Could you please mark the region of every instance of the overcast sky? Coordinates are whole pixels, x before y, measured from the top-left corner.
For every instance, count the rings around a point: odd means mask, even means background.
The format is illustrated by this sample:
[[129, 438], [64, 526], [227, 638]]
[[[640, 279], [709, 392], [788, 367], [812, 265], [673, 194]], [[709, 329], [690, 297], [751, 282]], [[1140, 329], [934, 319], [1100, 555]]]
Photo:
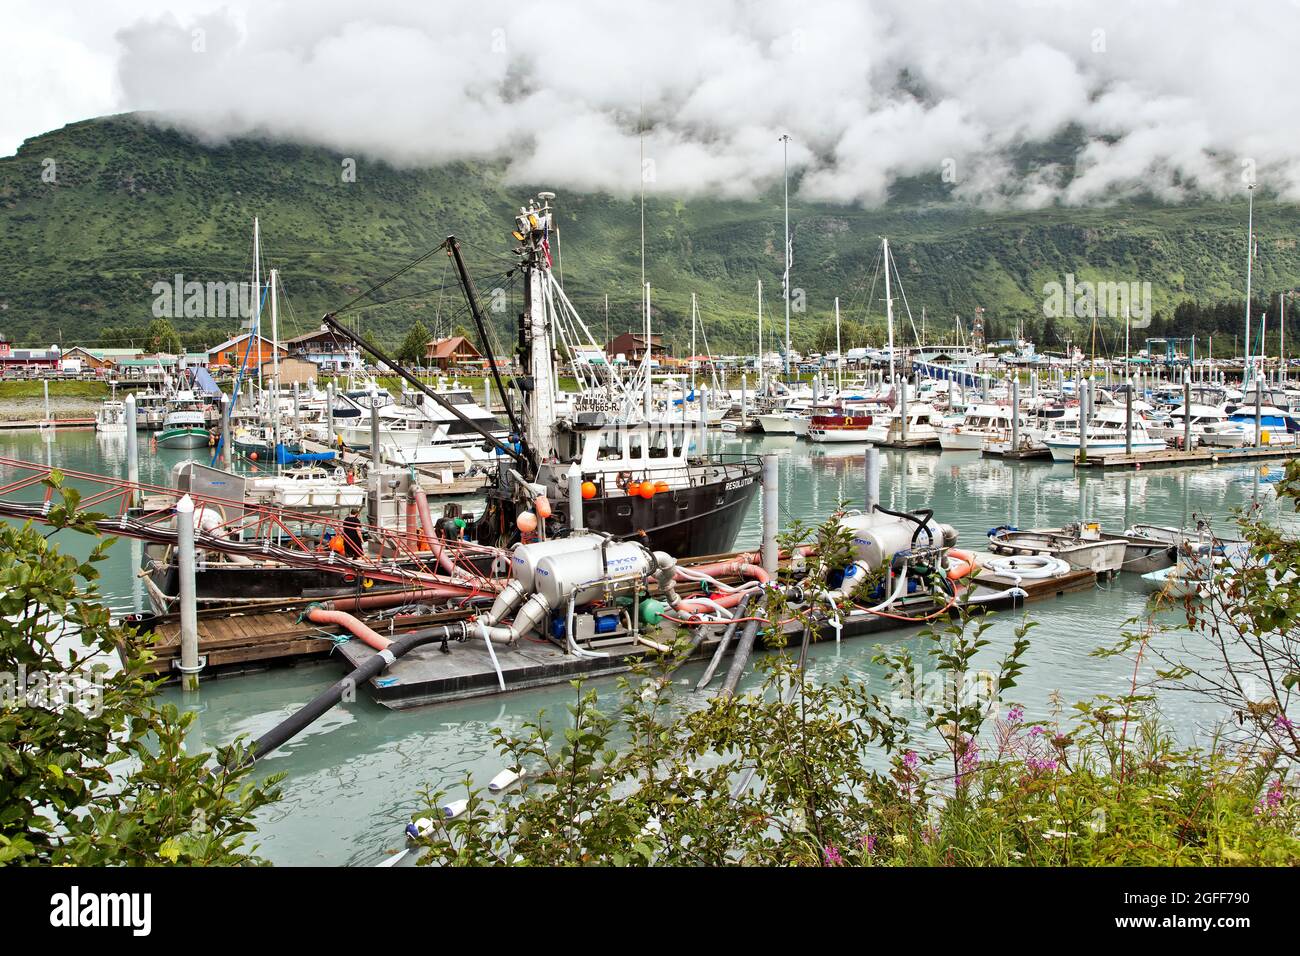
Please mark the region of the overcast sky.
[[[1292, 50], [1300, 34], [1300, 0], [1096, 0], [1078, 3], [1050, 0], [734, 0], [397, 2], [393, 0], [317, 0], [307, 3], [188, 0], [73, 0], [52, 11], [50, 0], [6, 0], [0, 43], [0, 155], [11, 155], [24, 139], [75, 120], [142, 108], [211, 140], [249, 134], [288, 138], [406, 165], [481, 158], [504, 159], [511, 178], [555, 186], [629, 193], [639, 188], [639, 119], [644, 110], [648, 188], [675, 194], [752, 195], [781, 176], [780, 134], [791, 134], [790, 158], [807, 197], [874, 205], [897, 176], [946, 172], [962, 196], [988, 204], [1090, 203], [1141, 190], [1173, 201], [1194, 190], [1222, 196], [1241, 191], [1243, 171], [1292, 200], [1300, 200], [1300, 89]], [[1072, 123], [1085, 133], [1077, 178], [1066, 187], [1050, 165], [1027, 177], [1010, 174], [1009, 159], [1020, 145], [1053, 137]]]

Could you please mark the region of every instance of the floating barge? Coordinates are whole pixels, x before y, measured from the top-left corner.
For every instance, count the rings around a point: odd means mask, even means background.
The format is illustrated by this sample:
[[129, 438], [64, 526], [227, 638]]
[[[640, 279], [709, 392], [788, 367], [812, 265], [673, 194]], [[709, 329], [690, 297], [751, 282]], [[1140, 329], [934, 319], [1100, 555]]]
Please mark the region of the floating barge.
[[[474, 639], [471, 625], [469, 641], [423, 646], [402, 657], [369, 682], [370, 695], [381, 705], [394, 710], [562, 683], [581, 677], [605, 676], [625, 672], [638, 661], [666, 651], [676, 638], [677, 626], [667, 623], [632, 634], [623, 634], [587, 646], [603, 656], [574, 656], [561, 643], [535, 638], [493, 648], [501, 676], [500, 681], [486, 642]], [[378, 652], [338, 628], [317, 626], [305, 620], [305, 612], [317, 602], [302, 600], [270, 609], [214, 610], [199, 613], [199, 653], [205, 664], [204, 679], [321, 659], [336, 650], [351, 671]], [[1016, 581], [981, 570], [972, 596], [993, 595], [1014, 585], [1025, 591], [1025, 597], [1011, 597], [983, 605], [992, 611], [1095, 587], [1097, 577], [1092, 571], [1076, 570], [1048, 579]], [[869, 636], [926, 624], [944, 612], [927, 595], [897, 614], [883, 615], [859, 609], [841, 618], [840, 639]], [[179, 679], [180, 629], [178, 614], [143, 619], [142, 623], [153, 633], [154, 672], [168, 681]], [[467, 620], [468, 612], [446, 612], [393, 619], [386, 633], [394, 636], [424, 627]], [[722, 622], [703, 628], [705, 635], [688, 661], [706, 660], [713, 655], [726, 625]], [[787, 643], [796, 644], [802, 636], [798, 622], [784, 625]], [[821, 627], [817, 639], [823, 643], [836, 640], [835, 630], [828, 624]]]

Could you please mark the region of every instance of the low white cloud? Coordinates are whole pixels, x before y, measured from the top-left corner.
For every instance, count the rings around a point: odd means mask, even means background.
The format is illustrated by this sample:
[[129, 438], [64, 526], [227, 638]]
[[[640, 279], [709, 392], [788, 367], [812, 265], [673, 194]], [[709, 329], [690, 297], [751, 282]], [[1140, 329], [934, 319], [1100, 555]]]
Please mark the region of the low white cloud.
[[[189, 0], [144, 14], [119, 0], [86, 6], [85, 22], [51, 21], [29, 0], [23, 0], [0, 46], [0, 78], [24, 83], [6, 86], [0, 151], [56, 122], [116, 109], [147, 110], [210, 141], [248, 135], [287, 138], [410, 166], [486, 158], [501, 163], [512, 180], [631, 195], [641, 188], [644, 152], [647, 190], [676, 194], [753, 195], [780, 180], [782, 133], [790, 133], [790, 159], [805, 197], [877, 205], [900, 176], [947, 176], [959, 198], [990, 205], [1095, 204], [1138, 192], [1176, 201], [1192, 194], [1226, 195], [1241, 188], [1241, 160], [1252, 160], [1260, 181], [1292, 200], [1300, 195], [1300, 94], [1281, 40], [1300, 35], [1300, 4], [1285, 0], [1220, 5], [1206, 0], [1094, 0], [879, 0], [870, 4], [835, 0], [658, 0], [651, 4], [574, 0], [527, 4], [492, 0], [457, 6], [377, 0], [318, 0], [310, 5]], [[1068, 135], [1080, 148], [1024, 167], [1021, 149]]]

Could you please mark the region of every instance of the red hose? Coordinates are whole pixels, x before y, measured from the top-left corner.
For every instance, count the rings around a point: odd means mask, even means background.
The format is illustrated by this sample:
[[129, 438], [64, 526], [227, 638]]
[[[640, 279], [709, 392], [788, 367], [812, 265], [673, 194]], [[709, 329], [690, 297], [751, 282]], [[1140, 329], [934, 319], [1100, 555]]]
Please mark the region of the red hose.
[[336, 625], [342, 627], [355, 637], [374, 649], [380, 651], [384, 650], [392, 643], [390, 639], [383, 637], [357, 618], [343, 611], [318, 608], [310, 609], [307, 616], [310, 621], [317, 624]]

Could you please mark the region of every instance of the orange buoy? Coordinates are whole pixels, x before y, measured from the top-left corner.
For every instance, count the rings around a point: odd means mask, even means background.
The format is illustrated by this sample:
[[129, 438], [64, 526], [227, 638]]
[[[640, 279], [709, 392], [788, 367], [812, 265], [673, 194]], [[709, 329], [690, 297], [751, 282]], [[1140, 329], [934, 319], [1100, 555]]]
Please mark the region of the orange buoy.
[[248, 454], [251, 461], [258, 461], [258, 453], [255, 451], [253, 451]]
[[652, 499], [656, 491], [656, 486], [653, 482], [645, 481], [640, 484], [640, 494], [643, 499]]
[[629, 496], [635, 497], [640, 495], [641, 491], [641, 483], [635, 480], [629, 482], [626, 489]]
[[656, 493], [664, 493], [670, 491], [670, 486], [666, 481], [660, 480], [655, 483], [655, 489]]
[[583, 499], [589, 500], [595, 498], [597, 491], [597, 486], [592, 482], [588, 481], [581, 484], [581, 495]]
[[337, 534], [333, 537], [332, 537], [329, 543], [330, 550], [342, 554], [345, 549], [345, 543], [342, 535]]
[[522, 511], [517, 517], [516, 523], [519, 530], [523, 533], [528, 534], [536, 531], [538, 524], [538, 520], [537, 515], [530, 511]]
[[548, 498], [544, 495], [539, 495], [535, 500], [534, 504], [537, 515], [543, 519], [551, 517], [552, 511]]

